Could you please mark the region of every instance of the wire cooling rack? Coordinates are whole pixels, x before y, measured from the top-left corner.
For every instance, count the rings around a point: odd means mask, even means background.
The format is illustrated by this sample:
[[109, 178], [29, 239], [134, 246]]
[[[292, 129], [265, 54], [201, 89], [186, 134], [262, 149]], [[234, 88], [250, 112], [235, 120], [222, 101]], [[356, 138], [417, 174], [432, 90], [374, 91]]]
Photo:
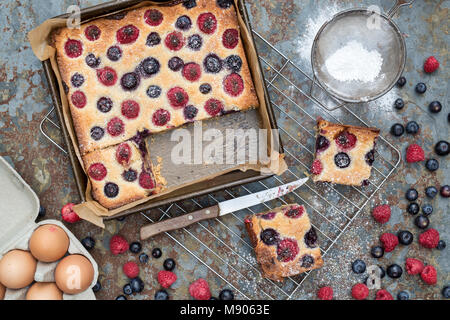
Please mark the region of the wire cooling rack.
[[[320, 247], [325, 258], [333, 246], [350, 226], [352, 222], [400, 164], [401, 153], [381, 135], [377, 144], [376, 158], [370, 180], [363, 187], [354, 187], [326, 184], [315, 184], [310, 181], [299, 189], [281, 198], [209, 221], [204, 221], [189, 227], [165, 234], [173, 241], [196, 259], [206, 268], [233, 289], [239, 299], [296, 299], [300, 286], [314, 270], [295, 277], [287, 278], [282, 284], [262, 278], [260, 270], [254, 257], [252, 247], [244, 229], [244, 219], [247, 215], [274, 208], [283, 204], [297, 202], [305, 205], [310, 216], [311, 222], [318, 232]], [[347, 105], [335, 100], [315, 84], [314, 80], [285, 55], [256, 32], [253, 31], [267, 83], [270, 98], [274, 108], [289, 168], [283, 175], [229, 189], [202, 197], [179, 202], [147, 212], [140, 213], [150, 222], [154, 222], [180, 215], [211, 205], [224, 200], [274, 187], [305, 177], [313, 158], [315, 139], [314, 127], [318, 116], [334, 122], [365, 126], [371, 126]], [[61, 145], [59, 126], [52, 108], [40, 123], [41, 133], [62, 151], [67, 153]]]

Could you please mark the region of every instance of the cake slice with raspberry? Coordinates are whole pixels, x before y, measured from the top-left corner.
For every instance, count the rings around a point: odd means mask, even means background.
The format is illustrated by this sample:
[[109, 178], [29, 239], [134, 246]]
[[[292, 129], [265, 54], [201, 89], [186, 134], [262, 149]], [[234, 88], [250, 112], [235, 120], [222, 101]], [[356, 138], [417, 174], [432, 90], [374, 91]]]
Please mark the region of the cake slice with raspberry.
[[323, 119], [319, 118], [317, 124], [317, 134], [315, 150], [315, 158], [313, 162], [311, 170], [313, 182], [328, 182], [345, 185], [353, 185], [358, 186], [364, 184], [370, 177], [373, 164], [375, 157], [375, 146], [380, 130], [376, 128], [361, 127], [337, 124], [329, 122]]
[[256, 254], [256, 258], [262, 269], [263, 277], [277, 281], [283, 280], [283, 278], [297, 275], [306, 271], [319, 268], [324, 264], [321, 255], [321, 251], [318, 245], [318, 238], [315, 230], [311, 223], [305, 207], [297, 204], [292, 204], [280, 207], [270, 211], [249, 216], [245, 218], [245, 225]]

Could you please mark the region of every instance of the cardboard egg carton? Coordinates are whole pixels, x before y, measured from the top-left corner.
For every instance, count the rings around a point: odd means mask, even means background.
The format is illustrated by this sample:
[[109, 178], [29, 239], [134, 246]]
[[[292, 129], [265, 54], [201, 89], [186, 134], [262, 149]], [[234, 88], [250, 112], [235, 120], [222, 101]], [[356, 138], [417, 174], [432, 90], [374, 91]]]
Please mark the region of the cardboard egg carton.
[[[51, 224], [59, 226], [65, 231], [69, 238], [70, 242], [68, 250], [68, 254], [80, 254], [86, 257], [92, 263], [94, 270], [94, 278], [89, 288], [83, 292], [75, 295], [63, 294], [63, 300], [95, 300], [96, 298], [91, 288], [96, 284], [98, 276], [98, 265], [92, 257], [80, 242], [60, 221], [54, 220], [47, 220], [35, 223], [39, 210], [39, 200], [34, 192], [29, 186], [11, 166], [7, 162], [3, 157], [0, 157], [0, 259], [8, 252], [14, 249], [29, 250], [29, 240], [35, 229], [42, 225]], [[55, 282], [54, 272], [59, 261], [48, 263], [38, 261], [34, 278], [35, 282]], [[5, 295], [4, 300], [20, 300], [25, 299], [29, 287], [15, 290], [7, 288]]]

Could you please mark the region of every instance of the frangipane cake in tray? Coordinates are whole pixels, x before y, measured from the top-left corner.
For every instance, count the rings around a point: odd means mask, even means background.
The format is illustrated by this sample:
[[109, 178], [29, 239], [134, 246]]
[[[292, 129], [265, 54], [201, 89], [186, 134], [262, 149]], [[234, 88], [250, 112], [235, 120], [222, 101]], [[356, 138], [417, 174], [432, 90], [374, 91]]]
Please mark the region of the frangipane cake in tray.
[[[180, 126], [188, 122], [207, 119], [231, 112], [255, 108], [259, 106], [242, 42], [235, 8], [232, 0], [190, 0], [171, 6], [148, 6], [87, 22], [78, 29], [61, 28], [53, 34], [53, 42], [57, 52], [57, 61], [63, 83], [86, 172], [94, 159], [109, 161], [104, 167], [119, 170], [111, 157], [106, 159], [102, 152], [113, 154], [110, 148], [139, 136], [149, 135]], [[115, 182], [119, 189], [116, 196], [123, 200], [110, 202], [110, 197], [93, 187], [95, 199], [109, 209], [111, 202], [123, 204], [134, 200], [147, 193], [142, 190], [129, 189], [124, 199], [121, 192], [122, 182]], [[99, 182], [90, 176], [93, 186]], [[105, 175], [103, 183], [111, 177]], [[100, 152], [94, 156], [89, 154], [96, 151]]]
[[375, 155], [375, 149], [376, 141], [379, 135], [380, 129], [351, 126], [332, 123], [322, 119], [318, 119], [317, 126], [317, 135], [315, 157], [312, 166], [313, 181], [318, 182], [318, 181], [335, 183], [345, 185], [353, 185], [358, 186], [364, 184], [370, 177]]
[[313, 269], [320, 268], [323, 264], [320, 248], [318, 246], [318, 238], [315, 230], [310, 223], [309, 217], [304, 206], [294, 204], [290, 205], [286, 205], [270, 211], [246, 217], [245, 224], [256, 255], [257, 261], [261, 266], [264, 277], [280, 282], [283, 278], [296, 275]]

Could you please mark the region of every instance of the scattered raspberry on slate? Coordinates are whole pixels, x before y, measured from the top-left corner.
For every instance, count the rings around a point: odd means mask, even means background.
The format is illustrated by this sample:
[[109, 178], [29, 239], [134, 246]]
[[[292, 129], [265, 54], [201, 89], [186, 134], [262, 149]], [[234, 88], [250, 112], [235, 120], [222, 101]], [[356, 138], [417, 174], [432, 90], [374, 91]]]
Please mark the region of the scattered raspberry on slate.
[[381, 235], [380, 240], [382, 243], [383, 247], [385, 250], [385, 252], [389, 252], [393, 251], [398, 244], [399, 243], [398, 238], [397, 236], [391, 233], [385, 233]]
[[405, 265], [407, 273], [411, 275], [413, 275], [420, 274], [424, 268], [424, 266], [423, 262], [417, 259], [413, 258], [407, 258], [406, 261]]
[[431, 73], [435, 71], [439, 68], [439, 64], [440, 65], [438, 61], [434, 56], [431, 56], [425, 61], [424, 66], [424, 71], [427, 73]]
[[157, 276], [159, 284], [164, 288], [169, 288], [177, 279], [177, 278], [176, 274], [170, 271], [162, 270], [163, 271], [159, 271], [158, 276]]
[[71, 203], [67, 203], [69, 204], [64, 205], [61, 210], [62, 218], [65, 222], [72, 223], [73, 223], [77, 222], [81, 220], [79, 216], [73, 211], [73, 206], [76, 204]]
[[412, 144], [407, 148], [406, 153], [406, 161], [409, 163], [424, 161], [425, 159], [424, 151], [423, 150], [419, 145], [415, 144]]
[[430, 266], [427, 266], [422, 270], [421, 275], [422, 280], [429, 285], [433, 285], [437, 283], [437, 272], [435, 268], [433, 266], [429, 265]]
[[362, 300], [366, 299], [369, 293], [369, 289], [368, 288], [365, 284], [360, 283], [355, 285], [352, 288], [352, 297], [357, 300]]
[[321, 300], [332, 300], [333, 296], [333, 291], [332, 287], [323, 287], [318, 290], [317, 297]]
[[111, 252], [113, 255], [117, 255], [125, 252], [128, 251], [129, 245], [127, 241], [122, 237], [118, 235], [115, 235], [111, 238], [110, 243], [110, 248]]
[[197, 300], [209, 300], [211, 297], [209, 286], [206, 280], [205, 280], [201, 278], [193, 282], [189, 287], [189, 292], [192, 297]]
[[388, 222], [391, 216], [391, 209], [389, 205], [382, 205], [375, 207], [372, 212], [372, 214], [375, 220], [380, 223], [384, 224], [384, 223]]
[[384, 289], [380, 289], [382, 290], [377, 291], [375, 300], [393, 300], [393, 298], [391, 294], [386, 290]]
[[135, 278], [139, 276], [139, 272], [140, 270], [138, 265], [134, 262], [127, 262], [123, 267], [123, 271], [127, 277], [131, 279]]
[[419, 242], [423, 247], [431, 249], [436, 248], [438, 244], [439, 240], [439, 232], [435, 229], [431, 228], [424, 232], [419, 236]]

